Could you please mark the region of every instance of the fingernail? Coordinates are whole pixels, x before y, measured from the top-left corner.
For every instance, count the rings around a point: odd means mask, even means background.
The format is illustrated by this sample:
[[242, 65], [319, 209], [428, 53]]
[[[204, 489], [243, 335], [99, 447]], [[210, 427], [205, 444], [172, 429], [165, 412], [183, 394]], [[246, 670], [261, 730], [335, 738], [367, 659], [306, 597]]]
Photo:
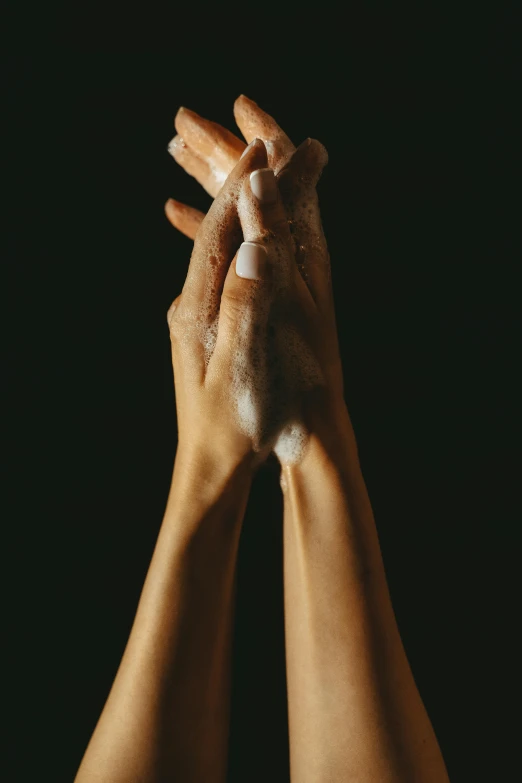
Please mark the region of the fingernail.
[[255, 137], [245, 149], [242, 154], [240, 158], [241, 159], [245, 156], [250, 149], [256, 142], [258, 139], [256, 138]]
[[266, 204], [273, 203], [277, 200], [277, 187], [273, 170], [269, 168], [264, 168], [253, 171], [250, 175], [250, 183], [252, 192], [259, 201]]
[[267, 252], [265, 246], [252, 242], [243, 242], [239, 250], [236, 261], [236, 274], [240, 277], [248, 279], [261, 279], [267, 262]]

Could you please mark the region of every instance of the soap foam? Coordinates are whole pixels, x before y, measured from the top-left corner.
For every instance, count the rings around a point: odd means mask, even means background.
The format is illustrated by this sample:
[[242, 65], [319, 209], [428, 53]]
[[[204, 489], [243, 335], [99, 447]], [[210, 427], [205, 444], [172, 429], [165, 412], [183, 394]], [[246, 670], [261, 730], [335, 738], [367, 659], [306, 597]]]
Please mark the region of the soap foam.
[[272, 270], [271, 286], [253, 286], [248, 289], [236, 337], [236, 347], [232, 367], [232, 391], [235, 411], [239, 427], [252, 440], [254, 451], [261, 451], [270, 447], [284, 463], [295, 463], [301, 459], [307, 439], [307, 433], [300, 421], [300, 409], [303, 393], [325, 382], [320, 366], [303, 338], [289, 319], [292, 310], [294, 261], [283, 242], [269, 230], [259, 235], [260, 218], [258, 204], [253, 201], [246, 189], [241, 189], [238, 199], [238, 208], [245, 241], [262, 242], [268, 251]]
[[[211, 207], [213, 220], [202, 222], [195, 242], [206, 249], [204, 255], [199, 253], [196, 247], [191, 263], [196, 259], [199, 264], [204, 267], [204, 290], [197, 312], [189, 311], [185, 308], [182, 309], [183, 328], [177, 333], [185, 351], [191, 351], [194, 338], [203, 346], [205, 367], [207, 367], [214, 350], [217, 338], [219, 319], [219, 310], [223, 280], [230, 260], [224, 249], [229, 243], [222, 240], [229, 234], [230, 215], [231, 207], [234, 211], [240, 183], [234, 183], [227, 194], [214, 202]], [[201, 269], [193, 271], [195, 275], [201, 275]], [[238, 239], [240, 238], [238, 222]]]
[[[216, 344], [223, 273], [230, 259], [224, 259], [221, 239], [230, 221], [230, 210], [236, 203], [245, 241], [255, 241], [263, 244], [268, 251], [272, 272], [271, 286], [255, 285], [245, 287], [245, 301], [235, 337], [231, 365], [232, 402], [239, 428], [251, 440], [255, 451], [273, 450], [282, 463], [296, 463], [301, 459], [309, 436], [301, 420], [302, 395], [314, 387], [325, 384], [323, 373], [314, 355], [292, 322], [291, 315], [295, 294], [295, 262], [284, 243], [270, 231], [259, 232], [260, 220], [259, 207], [246, 188], [243, 180], [231, 186], [225, 197], [213, 203], [213, 230], [197, 239], [205, 246], [205, 287], [202, 301], [196, 314], [187, 314], [181, 336], [186, 335], [186, 349], [191, 351], [189, 336], [196, 334], [204, 349], [205, 365], [209, 363]], [[309, 218], [309, 204], [294, 212], [296, 225], [300, 230]], [[314, 231], [312, 237], [315, 245], [323, 234]], [[309, 225], [307, 237], [311, 237]]]

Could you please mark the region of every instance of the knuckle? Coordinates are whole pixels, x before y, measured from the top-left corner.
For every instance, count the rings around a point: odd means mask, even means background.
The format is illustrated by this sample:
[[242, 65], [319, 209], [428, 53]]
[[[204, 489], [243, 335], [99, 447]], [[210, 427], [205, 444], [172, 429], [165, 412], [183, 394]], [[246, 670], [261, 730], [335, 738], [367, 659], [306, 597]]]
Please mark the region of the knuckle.
[[181, 294], [174, 299], [167, 312], [166, 316], [169, 327], [171, 333], [176, 332], [178, 329], [180, 319], [179, 318], [179, 306], [181, 302]]
[[245, 293], [240, 291], [232, 289], [222, 293], [219, 317], [219, 328], [232, 334], [236, 332], [251, 304], [250, 299], [245, 299]]
[[244, 309], [245, 303], [244, 292], [238, 290], [234, 287], [232, 287], [228, 290], [223, 290], [221, 297], [221, 301], [220, 316], [225, 313], [225, 317], [229, 319], [239, 317]]

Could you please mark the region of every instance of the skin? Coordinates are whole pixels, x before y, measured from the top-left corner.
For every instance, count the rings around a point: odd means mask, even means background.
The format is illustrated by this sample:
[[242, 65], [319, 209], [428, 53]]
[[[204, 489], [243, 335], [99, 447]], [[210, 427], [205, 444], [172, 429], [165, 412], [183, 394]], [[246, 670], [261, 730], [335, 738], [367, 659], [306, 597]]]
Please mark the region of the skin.
[[[253, 473], [266, 454], [254, 453], [252, 442], [238, 429], [225, 401], [229, 394], [229, 371], [240, 308], [254, 306], [268, 281], [252, 281], [237, 277], [233, 260], [239, 241], [239, 220], [230, 192], [247, 180], [251, 171], [267, 166], [266, 150], [260, 141], [237, 165], [199, 229], [182, 294], [173, 303], [167, 315], [170, 331], [175, 382], [179, 437], [170, 495], [161, 528], [126, 649], [107, 701], [76, 776], [76, 783], [144, 783], [164, 783], [168, 781], [225, 781], [230, 682], [230, 654], [235, 562], [240, 531]], [[209, 364], [205, 366], [203, 348], [189, 324], [200, 305], [207, 277], [222, 281], [219, 328], [215, 348]], [[215, 264], [209, 266], [209, 242], [212, 242]], [[225, 215], [225, 230], [217, 221]]]
[[[198, 222], [186, 284], [168, 312], [176, 392], [179, 439], [169, 500], [129, 640], [112, 688], [77, 775], [76, 783], [164, 783], [168, 781], [225, 781], [226, 771], [234, 576], [240, 530], [253, 474], [270, 451], [241, 432], [232, 410], [230, 381], [240, 323], [250, 309], [254, 315], [273, 292], [273, 257], [260, 280], [245, 280], [235, 274], [236, 252], [243, 237], [280, 250], [279, 261], [291, 270], [284, 295], [289, 319], [323, 371], [325, 383], [299, 397], [299, 416], [310, 437], [301, 463], [281, 465], [281, 485], [284, 493], [285, 607], [291, 766], [292, 781], [445, 782], [447, 777], [440, 751], [408, 666], [389, 599], [374, 521], [359, 464], [355, 439], [342, 393], [342, 375], [337, 347], [328, 257], [313, 214], [309, 226], [300, 221], [301, 200], [312, 199], [322, 157], [320, 145], [310, 141], [296, 150], [272, 119], [243, 98], [235, 115], [253, 137], [274, 136], [254, 143], [244, 157], [230, 170], [207, 215]], [[185, 110], [175, 124], [186, 136], [183, 160], [214, 189], [223, 178], [222, 166], [245, 147], [229, 133]], [[278, 173], [278, 200], [267, 206], [257, 202], [249, 187], [249, 173], [270, 164]], [[216, 342], [208, 362], [195, 322], [201, 316], [209, 327], [218, 318]], [[175, 202], [166, 208], [187, 233], [199, 220], [193, 210]], [[219, 291], [219, 298], [207, 300], [209, 284]], [[196, 170], [194, 157], [207, 164]], [[247, 205], [248, 222], [240, 204]]]
[[[275, 120], [246, 96], [242, 95], [234, 102], [234, 118], [248, 144], [258, 137], [266, 145], [269, 165], [274, 170], [292, 237], [294, 259], [320, 314], [321, 333], [324, 337], [322, 360], [327, 367], [329, 388], [339, 399], [343, 398], [343, 376], [335, 317], [330, 260], [321, 222], [316, 186], [328, 158], [325, 148], [317, 140], [307, 139], [297, 149]], [[181, 107], [175, 117], [176, 139], [182, 139], [186, 151], [184, 159], [180, 157], [175, 149], [172, 153], [175, 160], [204, 187], [211, 196], [215, 197], [221, 188], [219, 184], [229, 172], [242, 153], [246, 145], [238, 139], [232, 144], [230, 132], [219, 125], [201, 117], [191, 110]], [[165, 206], [166, 217], [179, 230], [193, 240], [205, 214], [173, 199], [169, 199]], [[216, 173], [210, 182], [207, 173], [210, 169]], [[192, 164], [188, 167], [184, 166], [188, 155]], [[307, 219], [303, 221], [302, 214], [306, 209]]]
[[[310, 435], [304, 458], [298, 465], [281, 464], [281, 483], [284, 499], [284, 555], [286, 644], [291, 770], [292, 780], [300, 783], [351, 780], [386, 783], [444, 783], [448, 778], [441, 752], [411, 671], [395, 619], [385, 575], [375, 523], [359, 461], [356, 441], [343, 395], [342, 373], [335, 324], [329, 258], [321, 228], [315, 186], [321, 167], [308, 176], [284, 177], [289, 162], [320, 156], [308, 144], [296, 150], [276, 122], [243, 95], [234, 106], [235, 119], [247, 142], [256, 137], [263, 139], [269, 152], [269, 162], [277, 174], [289, 232], [300, 201], [312, 199], [313, 211], [309, 225], [300, 224], [293, 234], [294, 260], [310, 296], [304, 294], [296, 278], [295, 283], [307, 319], [304, 332], [324, 370], [327, 384], [302, 400], [302, 419]], [[167, 202], [166, 213], [173, 224], [190, 237], [197, 234], [197, 219], [192, 213], [190, 225], [179, 202]], [[197, 133], [187, 134], [194, 151], [214, 172], [222, 159], [211, 145], [203, 146]], [[213, 124], [213, 141], [219, 146], [219, 132]], [[299, 247], [306, 247], [304, 260], [299, 258]], [[191, 112], [192, 132], [198, 116]]]

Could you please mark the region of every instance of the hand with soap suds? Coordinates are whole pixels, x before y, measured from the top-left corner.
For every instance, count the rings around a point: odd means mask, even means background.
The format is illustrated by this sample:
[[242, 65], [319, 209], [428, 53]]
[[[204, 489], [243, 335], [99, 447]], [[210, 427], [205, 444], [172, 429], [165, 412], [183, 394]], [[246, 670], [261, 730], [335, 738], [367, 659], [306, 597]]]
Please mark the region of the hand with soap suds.
[[194, 450], [221, 454], [240, 461], [249, 456], [264, 459], [272, 450], [286, 463], [300, 460], [308, 435], [303, 415], [303, 400], [314, 390], [330, 391], [329, 369], [321, 346], [324, 342], [319, 307], [323, 291], [319, 275], [309, 287], [300, 273], [295, 254], [295, 245], [279, 189], [290, 203], [301, 186], [317, 168], [318, 143], [306, 142], [298, 149], [276, 179], [268, 164], [267, 149], [262, 141], [255, 139], [235, 166], [198, 229], [184, 290], [169, 310], [168, 319], [171, 332], [181, 454]]
[[[237, 123], [248, 143], [255, 138], [263, 139], [266, 147], [269, 165], [275, 173], [292, 243], [293, 262], [306, 284], [313, 302], [313, 317], [309, 326], [313, 324], [314, 334], [320, 335], [319, 360], [326, 380], [327, 402], [321, 397], [322, 410], [343, 407], [343, 378], [339, 351], [331, 281], [330, 260], [322, 228], [316, 189], [316, 185], [327, 159], [326, 149], [318, 142], [309, 138], [297, 149], [275, 121], [252, 101], [241, 95], [234, 104], [234, 112]], [[177, 134], [168, 147], [175, 160], [213, 196], [218, 194], [226, 177], [245, 148], [244, 143], [229, 131], [182, 107], [174, 118]], [[166, 205], [166, 214], [175, 227], [193, 239], [204, 217], [203, 213], [171, 198]], [[301, 426], [295, 423], [291, 440], [297, 439], [297, 429], [303, 435]], [[280, 456], [283, 456], [282, 438], [279, 445]]]

